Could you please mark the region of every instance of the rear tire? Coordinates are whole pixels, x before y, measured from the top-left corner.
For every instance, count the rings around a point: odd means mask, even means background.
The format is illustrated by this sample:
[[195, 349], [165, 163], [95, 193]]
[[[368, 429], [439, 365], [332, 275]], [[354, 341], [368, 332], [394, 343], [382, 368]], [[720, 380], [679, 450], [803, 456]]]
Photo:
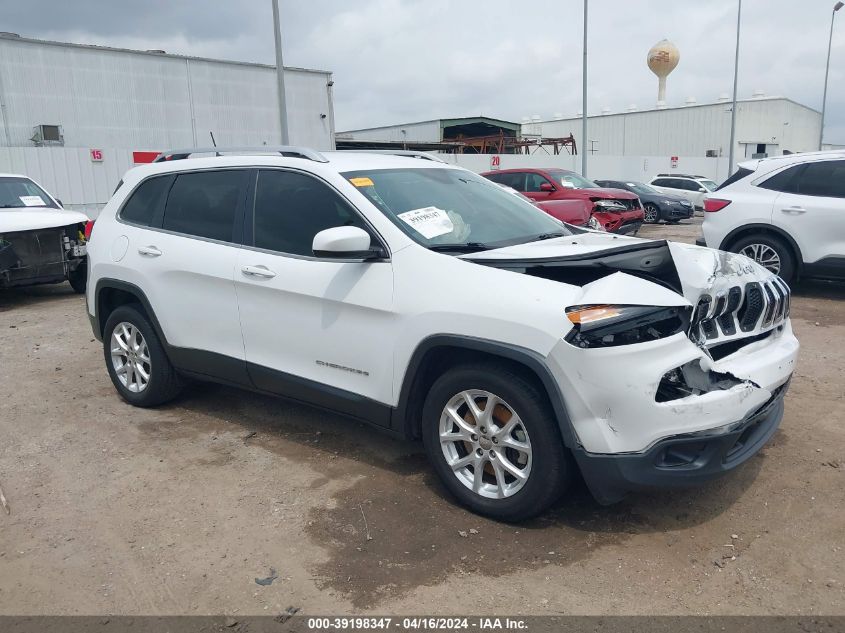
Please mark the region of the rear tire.
[[156, 333], [149, 321], [138, 308], [132, 305], [125, 305], [117, 308], [109, 315], [103, 334], [104, 357], [109, 375], [118, 393], [126, 402], [139, 407], [153, 407], [169, 401], [176, 397], [183, 390], [183, 381], [170, 362]]
[[777, 237], [766, 234], [755, 234], [744, 237], [733, 243], [729, 250], [749, 257], [772, 272], [778, 274], [787, 284], [791, 284], [795, 281], [796, 273], [796, 259], [791, 248], [785, 241]]
[[[521, 521], [541, 513], [554, 503], [568, 486], [571, 478], [571, 459], [563, 443], [554, 414], [544, 393], [525, 377], [505, 366], [492, 363], [473, 363], [452, 368], [436, 380], [425, 399], [422, 418], [422, 435], [425, 449], [435, 471], [443, 483], [462, 505], [479, 514], [503, 521]], [[487, 405], [493, 402], [492, 416], [487, 416]], [[475, 405], [475, 411], [470, 405], [470, 399]]]

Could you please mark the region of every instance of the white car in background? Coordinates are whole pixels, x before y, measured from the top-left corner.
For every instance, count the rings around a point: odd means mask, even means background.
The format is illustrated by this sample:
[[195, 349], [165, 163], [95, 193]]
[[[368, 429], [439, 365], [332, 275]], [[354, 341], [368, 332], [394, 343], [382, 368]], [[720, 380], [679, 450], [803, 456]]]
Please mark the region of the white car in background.
[[845, 152], [837, 150], [773, 157], [740, 163], [736, 172], [705, 200], [703, 239], [697, 243], [713, 248], [740, 253], [751, 258], [789, 283], [801, 276], [840, 279], [845, 278]]
[[0, 289], [12, 287], [69, 281], [74, 290], [80, 293], [85, 292], [87, 271], [86, 260], [86, 232], [90, 230], [89, 218], [81, 213], [64, 209], [61, 203], [28, 177], [15, 174], [0, 174]]
[[702, 209], [705, 196], [716, 190], [717, 186], [715, 182], [708, 178], [696, 175], [680, 174], [664, 174], [654, 177], [649, 184], [663, 193], [677, 195], [685, 198], [691, 202], [696, 209]]

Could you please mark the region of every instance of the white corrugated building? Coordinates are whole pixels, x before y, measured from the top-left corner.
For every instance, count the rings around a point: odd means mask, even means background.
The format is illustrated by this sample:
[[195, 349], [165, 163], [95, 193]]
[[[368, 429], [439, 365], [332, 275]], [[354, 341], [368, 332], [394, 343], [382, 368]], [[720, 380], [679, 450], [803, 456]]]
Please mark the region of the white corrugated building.
[[[152, 51], [140, 51], [27, 39], [8, 34], [0, 37], [0, 110], [2, 114], [0, 146], [15, 147], [33, 146], [39, 126], [60, 126], [64, 147], [111, 147], [157, 150], [178, 147], [208, 146], [211, 142], [209, 132], [213, 132], [219, 145], [244, 145], [279, 144], [280, 137], [275, 66], [198, 58]], [[291, 142], [319, 149], [333, 149], [332, 77], [330, 72], [295, 68], [285, 68], [287, 105]]]
[[[70, 207], [83, 210], [93, 217], [106, 202], [125, 171], [138, 162], [148, 162], [161, 150], [210, 146], [212, 132], [218, 146], [279, 145], [280, 131], [275, 66], [176, 55], [158, 51], [141, 51], [30, 39], [7, 33], [0, 35], [0, 172], [23, 173], [37, 180]], [[334, 148], [334, 120], [331, 72], [285, 67], [285, 77], [290, 143], [324, 150]]]
[[[581, 139], [581, 116], [563, 117], [522, 123], [522, 136], [562, 137], [572, 133], [576, 139], [578, 150], [606, 156], [673, 156], [688, 157], [729, 156], [731, 103], [723, 99], [715, 103], [702, 104], [692, 103], [678, 107], [628, 111], [588, 116], [587, 143]], [[736, 158], [740, 159], [758, 154], [779, 155], [785, 150], [794, 152], [818, 150], [821, 113], [785, 97], [769, 97], [758, 94], [752, 98], [738, 100], [736, 131]]]

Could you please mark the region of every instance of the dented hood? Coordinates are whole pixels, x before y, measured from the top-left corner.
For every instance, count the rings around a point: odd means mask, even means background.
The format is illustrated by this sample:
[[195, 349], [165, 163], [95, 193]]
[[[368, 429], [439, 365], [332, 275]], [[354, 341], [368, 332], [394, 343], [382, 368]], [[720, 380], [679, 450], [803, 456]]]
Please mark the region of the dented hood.
[[43, 229], [66, 226], [81, 223], [86, 223], [89, 219], [84, 213], [63, 209], [57, 209], [46, 207], [22, 207], [20, 208], [6, 208], [0, 209], [0, 234], [15, 232]]
[[[771, 273], [744, 256], [686, 244], [605, 234], [590, 231], [574, 235], [464, 255], [460, 257], [481, 264], [583, 287], [584, 293], [581, 299], [584, 303], [612, 302], [617, 303], [660, 305], [695, 304], [702, 294], [716, 295], [734, 286], [769, 278]], [[680, 294], [686, 301], [678, 301]]]

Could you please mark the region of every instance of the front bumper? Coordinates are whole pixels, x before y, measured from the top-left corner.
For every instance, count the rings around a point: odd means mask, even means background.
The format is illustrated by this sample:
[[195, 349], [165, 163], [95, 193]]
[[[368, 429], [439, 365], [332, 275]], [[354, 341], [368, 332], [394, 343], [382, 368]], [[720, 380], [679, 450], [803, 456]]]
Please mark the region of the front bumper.
[[678, 220], [691, 218], [694, 214], [694, 208], [691, 206], [686, 206], [679, 204], [674, 204], [670, 205], [661, 205], [661, 211], [662, 219], [667, 220]]
[[630, 491], [697, 485], [724, 475], [748, 460], [760, 450], [777, 430], [783, 416], [783, 399], [788, 387], [788, 382], [776, 390], [766, 402], [737, 423], [711, 431], [678, 435], [660, 440], [642, 453], [609, 455], [593, 454], [578, 449], [573, 452], [587, 485], [598, 502], [605, 504], [617, 502]]
[[707, 247], [707, 245], [704, 237], [702, 236], [698, 237], [695, 241], [695, 245], [703, 247]]

